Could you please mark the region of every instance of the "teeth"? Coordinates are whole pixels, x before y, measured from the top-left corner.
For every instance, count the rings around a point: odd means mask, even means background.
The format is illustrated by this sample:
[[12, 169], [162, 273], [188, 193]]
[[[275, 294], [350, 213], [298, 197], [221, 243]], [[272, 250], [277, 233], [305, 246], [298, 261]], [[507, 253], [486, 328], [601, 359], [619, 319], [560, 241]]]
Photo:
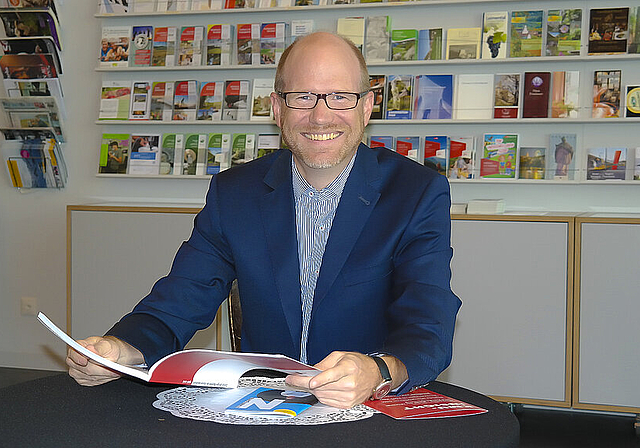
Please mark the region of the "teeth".
[[331, 140], [336, 138], [341, 134], [339, 133], [318, 134], [314, 134], [307, 133], [303, 134], [308, 138], [315, 141], [322, 141]]

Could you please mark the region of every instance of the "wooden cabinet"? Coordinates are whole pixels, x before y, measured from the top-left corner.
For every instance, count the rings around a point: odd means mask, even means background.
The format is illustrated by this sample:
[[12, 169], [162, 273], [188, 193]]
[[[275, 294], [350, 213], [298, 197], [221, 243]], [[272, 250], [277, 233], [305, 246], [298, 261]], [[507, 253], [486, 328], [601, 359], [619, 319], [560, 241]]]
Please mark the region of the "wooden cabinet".
[[458, 215], [452, 220], [452, 245], [454, 252], [452, 263], [452, 287], [463, 303], [458, 316], [454, 340], [454, 354], [451, 366], [441, 375], [440, 379], [485, 393], [503, 401], [568, 407], [570, 403], [571, 335], [573, 232], [573, 217], [523, 216], [488, 216]]
[[575, 286], [576, 300], [574, 333], [575, 339], [573, 383], [573, 404], [574, 408], [633, 412], [640, 413], [640, 334], [638, 330], [640, 317], [640, 215], [612, 218], [602, 214], [576, 218], [576, 240], [579, 244], [576, 256], [576, 281]]

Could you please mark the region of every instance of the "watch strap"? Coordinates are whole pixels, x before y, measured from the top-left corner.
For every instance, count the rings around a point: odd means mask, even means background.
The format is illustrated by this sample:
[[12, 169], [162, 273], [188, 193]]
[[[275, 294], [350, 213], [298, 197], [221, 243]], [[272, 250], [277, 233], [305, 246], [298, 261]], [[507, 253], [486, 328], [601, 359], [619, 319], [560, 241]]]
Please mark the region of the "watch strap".
[[386, 363], [380, 356], [370, 355], [370, 356], [376, 363], [380, 371], [383, 381], [383, 382], [390, 381], [392, 380], [388, 367]]

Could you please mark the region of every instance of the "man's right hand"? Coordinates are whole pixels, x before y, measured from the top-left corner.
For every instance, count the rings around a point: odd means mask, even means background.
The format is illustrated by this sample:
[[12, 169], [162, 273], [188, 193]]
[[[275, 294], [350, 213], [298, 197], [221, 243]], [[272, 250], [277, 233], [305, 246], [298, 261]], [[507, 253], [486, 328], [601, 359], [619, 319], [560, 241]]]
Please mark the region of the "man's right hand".
[[[105, 337], [92, 336], [86, 339], [76, 341], [93, 352], [107, 359], [121, 364], [130, 365], [140, 364], [144, 362], [144, 358], [141, 352], [130, 345], [114, 337], [109, 336]], [[69, 347], [67, 355], [66, 363], [69, 367], [69, 375], [77, 381], [80, 385], [87, 386], [93, 386], [102, 384], [120, 378], [121, 374], [99, 365], [95, 363], [73, 349]]]

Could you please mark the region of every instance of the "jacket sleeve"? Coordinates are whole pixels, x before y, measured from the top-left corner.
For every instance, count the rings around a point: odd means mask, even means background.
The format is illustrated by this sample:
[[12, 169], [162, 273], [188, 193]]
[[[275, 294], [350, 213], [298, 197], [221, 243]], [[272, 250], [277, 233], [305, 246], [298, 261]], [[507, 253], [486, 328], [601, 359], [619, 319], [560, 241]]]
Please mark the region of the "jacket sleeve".
[[382, 351], [393, 355], [404, 363], [408, 371], [409, 381], [397, 392], [401, 393], [434, 380], [451, 362], [454, 327], [457, 313], [461, 303], [450, 287], [451, 274], [450, 265], [453, 251], [450, 244], [450, 200], [448, 183], [444, 176], [438, 175], [427, 185], [415, 209], [394, 256], [393, 300], [387, 311], [390, 330]]

